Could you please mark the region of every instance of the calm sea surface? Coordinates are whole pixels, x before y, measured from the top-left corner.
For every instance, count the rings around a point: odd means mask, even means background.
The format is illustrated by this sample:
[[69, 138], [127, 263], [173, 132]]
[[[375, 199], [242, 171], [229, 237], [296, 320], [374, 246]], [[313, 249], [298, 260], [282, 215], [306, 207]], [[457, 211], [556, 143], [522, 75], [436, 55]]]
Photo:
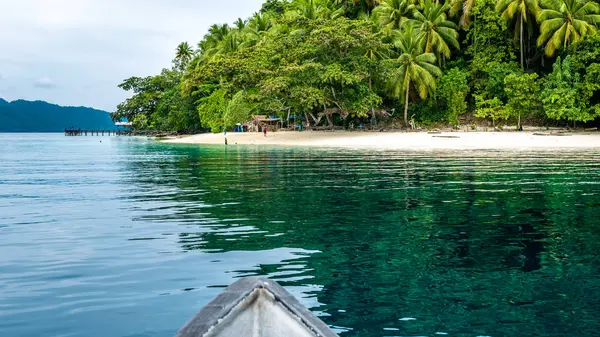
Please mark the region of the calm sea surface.
[[225, 286], [242, 276], [265, 275], [278, 281], [342, 336], [379, 336], [600, 336], [600, 150], [537, 152], [381, 152], [360, 150], [163, 145], [143, 139], [108, 137], [65, 137], [61, 135], [0, 134], [0, 337], [169, 337]]

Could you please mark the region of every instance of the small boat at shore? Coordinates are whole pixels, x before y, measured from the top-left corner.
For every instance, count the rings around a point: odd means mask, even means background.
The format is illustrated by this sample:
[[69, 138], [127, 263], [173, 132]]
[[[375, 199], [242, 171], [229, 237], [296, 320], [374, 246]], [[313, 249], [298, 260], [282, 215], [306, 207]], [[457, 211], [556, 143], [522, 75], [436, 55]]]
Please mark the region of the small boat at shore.
[[228, 287], [210, 302], [190, 321], [177, 333], [176, 337], [242, 337], [246, 336], [259, 337], [274, 337], [278, 336], [293, 337], [339, 337], [327, 325], [315, 316], [287, 291], [274, 281], [259, 277], [248, 277], [239, 280]]

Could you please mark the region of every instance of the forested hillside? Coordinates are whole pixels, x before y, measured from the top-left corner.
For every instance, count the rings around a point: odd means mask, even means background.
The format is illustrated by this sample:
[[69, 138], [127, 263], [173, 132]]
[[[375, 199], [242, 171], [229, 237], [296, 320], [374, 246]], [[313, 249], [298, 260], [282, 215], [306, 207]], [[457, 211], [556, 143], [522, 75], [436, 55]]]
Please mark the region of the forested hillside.
[[119, 87], [132, 93], [113, 115], [114, 119], [128, 118], [138, 128], [185, 131], [197, 130], [205, 127], [218, 131], [248, 119], [253, 114], [272, 114], [287, 118], [291, 115], [303, 115], [310, 125], [345, 125], [349, 119], [360, 118], [397, 119], [407, 126], [412, 119], [417, 125], [458, 125], [462, 123], [507, 124], [520, 126], [523, 121], [544, 125], [570, 125], [593, 121], [600, 116], [600, 6], [592, 0], [452, 0], [448, 1], [418, 0], [268, 0], [258, 13], [230, 24], [214, 25], [195, 46], [183, 41], [178, 47], [172, 66], [155, 76], [127, 79]]
[[32, 101], [18, 100], [10, 103], [0, 98], [0, 132], [62, 132], [66, 128], [74, 127], [84, 129], [95, 129], [112, 130], [117, 129], [112, 121], [108, 112], [84, 107], [64, 107], [41, 101]]

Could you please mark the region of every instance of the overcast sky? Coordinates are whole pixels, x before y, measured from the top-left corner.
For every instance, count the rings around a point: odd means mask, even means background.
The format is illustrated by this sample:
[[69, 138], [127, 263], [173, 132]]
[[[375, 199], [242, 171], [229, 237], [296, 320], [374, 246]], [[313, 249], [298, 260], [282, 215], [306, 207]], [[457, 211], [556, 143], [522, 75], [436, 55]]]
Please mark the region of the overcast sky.
[[10, 101], [18, 99], [43, 100], [62, 105], [85, 106], [114, 111], [118, 103], [129, 95], [117, 87], [122, 80], [131, 76], [146, 76], [159, 73], [162, 68], [169, 67], [178, 43], [187, 41], [194, 46], [204, 36], [209, 26], [215, 23], [231, 23], [239, 17], [246, 18], [260, 9], [262, 0], [39, 0], [0, 0], [0, 97]]

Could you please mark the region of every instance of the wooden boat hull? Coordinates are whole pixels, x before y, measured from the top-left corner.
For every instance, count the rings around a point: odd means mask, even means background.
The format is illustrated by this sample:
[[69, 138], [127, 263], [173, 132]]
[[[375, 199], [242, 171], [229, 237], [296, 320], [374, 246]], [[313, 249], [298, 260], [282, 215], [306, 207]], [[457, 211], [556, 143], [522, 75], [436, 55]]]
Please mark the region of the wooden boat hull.
[[239, 280], [228, 287], [208, 304], [190, 321], [177, 333], [176, 337], [241, 337], [245, 336], [260, 337], [274, 337], [278, 336], [293, 337], [338, 337], [335, 333], [324, 323], [303, 306], [290, 294], [274, 281], [265, 278], [255, 277], [247, 277]]

